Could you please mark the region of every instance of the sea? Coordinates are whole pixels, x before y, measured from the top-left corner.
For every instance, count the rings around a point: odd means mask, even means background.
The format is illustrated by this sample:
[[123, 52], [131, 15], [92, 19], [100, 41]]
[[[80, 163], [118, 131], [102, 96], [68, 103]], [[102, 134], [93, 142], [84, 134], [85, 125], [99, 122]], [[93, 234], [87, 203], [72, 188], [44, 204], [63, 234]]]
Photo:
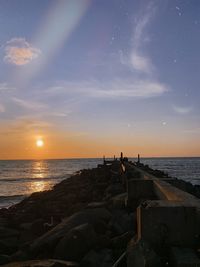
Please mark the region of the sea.
[[[0, 160], [0, 208], [8, 207], [19, 202], [27, 196], [34, 192], [37, 192], [51, 189], [55, 184], [69, 177], [73, 174], [82, 169], [87, 169], [95, 167], [103, 162], [103, 160], [99, 158], [95, 159], [83, 159], [39, 160]], [[148, 165], [154, 169], [162, 170], [168, 173], [172, 177], [179, 178], [192, 183], [200, 185], [200, 157], [191, 158], [142, 158], [141, 162]], [[130, 158], [131, 161], [136, 161], [136, 158]]]

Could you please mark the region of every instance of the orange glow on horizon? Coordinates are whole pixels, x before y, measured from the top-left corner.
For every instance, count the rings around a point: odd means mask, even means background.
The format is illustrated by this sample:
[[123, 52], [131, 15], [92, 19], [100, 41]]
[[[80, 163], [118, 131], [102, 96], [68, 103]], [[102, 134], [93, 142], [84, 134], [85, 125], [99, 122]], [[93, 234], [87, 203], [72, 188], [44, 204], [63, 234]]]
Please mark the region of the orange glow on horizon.
[[42, 131], [42, 135], [35, 133], [37, 132], [31, 131], [27, 132], [23, 131], [19, 133], [5, 134], [1, 136], [0, 145], [0, 159], [45, 159], [78, 158], [101, 158], [103, 154], [107, 157], [113, 157], [114, 154], [118, 158], [121, 151], [128, 157], [136, 157], [138, 153], [143, 157], [178, 156], [199, 156], [200, 146], [200, 141], [194, 138], [190, 141], [183, 137], [178, 139], [174, 136], [170, 136], [167, 134], [168, 138], [164, 138], [164, 136], [159, 134], [159, 133], [155, 136], [150, 135], [147, 137], [141, 134], [136, 135], [125, 138], [119, 134], [112, 135], [111, 133], [105, 136], [99, 136], [92, 134], [77, 134], [73, 132], [59, 132], [52, 129], [49, 131]]

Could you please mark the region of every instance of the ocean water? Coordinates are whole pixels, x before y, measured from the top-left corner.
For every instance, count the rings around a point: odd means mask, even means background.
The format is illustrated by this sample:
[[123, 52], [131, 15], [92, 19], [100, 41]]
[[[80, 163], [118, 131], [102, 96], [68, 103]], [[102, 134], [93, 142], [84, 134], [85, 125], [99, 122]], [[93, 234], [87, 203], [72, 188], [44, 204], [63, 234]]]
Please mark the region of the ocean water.
[[[0, 160], [0, 208], [9, 206], [18, 202], [31, 193], [51, 189], [53, 185], [68, 177], [72, 174], [82, 169], [92, 168], [97, 166], [97, 164], [102, 163], [102, 159], [64, 159], [62, 160], [14, 160], [8, 161], [4, 160]], [[162, 170], [168, 173], [170, 176], [179, 178], [190, 182], [194, 184], [200, 184], [200, 158], [142, 158], [141, 162], [148, 165], [153, 168]], [[135, 161], [135, 158], [129, 159]]]
[[9, 206], [18, 202], [27, 196], [34, 192], [42, 191], [51, 189], [55, 184], [67, 178], [72, 174], [82, 169], [86, 169], [96, 167], [98, 163], [102, 163], [102, 159], [66, 159], [61, 160], [0, 160], [0, 208]]

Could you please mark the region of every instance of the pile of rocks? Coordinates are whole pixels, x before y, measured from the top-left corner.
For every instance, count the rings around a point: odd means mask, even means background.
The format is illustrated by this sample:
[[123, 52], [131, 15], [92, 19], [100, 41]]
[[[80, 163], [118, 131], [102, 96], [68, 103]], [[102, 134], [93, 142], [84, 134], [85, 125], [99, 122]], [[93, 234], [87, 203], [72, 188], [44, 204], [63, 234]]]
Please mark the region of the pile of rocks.
[[90, 170], [83, 170], [58, 184], [51, 190], [33, 194], [18, 204], [6, 209], [0, 209], [0, 264], [10, 263], [6, 266], [84, 266], [91, 267], [112, 266], [115, 262], [125, 250], [130, 239], [134, 236], [135, 230], [136, 218], [134, 210], [129, 210], [125, 207], [126, 191], [125, 186], [121, 183], [120, 166], [120, 162], [116, 161], [111, 164], [107, 165], [106, 164]]

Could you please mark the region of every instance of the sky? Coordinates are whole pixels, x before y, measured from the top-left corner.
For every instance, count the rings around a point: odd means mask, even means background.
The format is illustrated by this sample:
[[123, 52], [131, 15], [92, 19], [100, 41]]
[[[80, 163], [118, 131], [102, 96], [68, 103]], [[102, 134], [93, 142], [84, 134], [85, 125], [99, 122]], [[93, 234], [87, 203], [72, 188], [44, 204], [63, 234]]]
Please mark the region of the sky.
[[[200, 47], [200, 0], [194, 0], [59, 0], [0, 0], [0, 22], [1, 26], [0, 37], [0, 159], [68, 158], [97, 157], [119, 155], [122, 150], [126, 156], [136, 156], [139, 152], [143, 157], [176, 156], [200, 156]], [[35, 145], [38, 140], [42, 140], [43, 146]]]

